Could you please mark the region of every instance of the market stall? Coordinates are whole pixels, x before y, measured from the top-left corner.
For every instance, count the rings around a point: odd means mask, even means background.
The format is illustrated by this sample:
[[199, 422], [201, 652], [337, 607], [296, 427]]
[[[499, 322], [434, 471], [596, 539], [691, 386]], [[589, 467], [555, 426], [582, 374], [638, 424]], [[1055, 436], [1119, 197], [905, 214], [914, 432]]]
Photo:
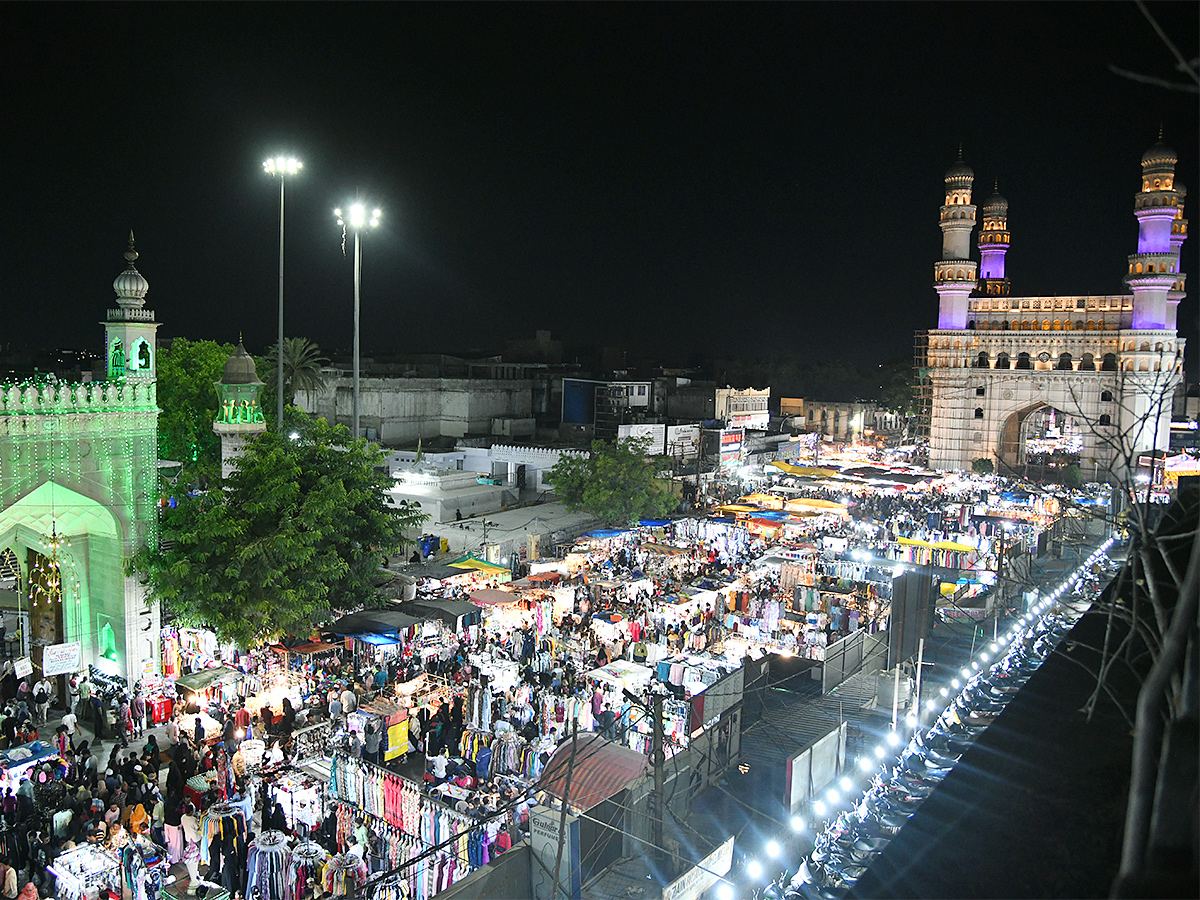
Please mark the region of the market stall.
[[182, 676], [175, 680], [175, 689], [188, 714], [205, 710], [215, 703], [229, 703], [237, 696], [236, 681], [242, 675], [238, 670], [225, 666], [217, 666], [194, 673]]
[[96, 844], [82, 844], [60, 854], [49, 869], [56, 879], [57, 897], [61, 900], [96, 900], [105, 892], [113, 892], [117, 896], [121, 895], [123, 878], [121, 862], [118, 853]]

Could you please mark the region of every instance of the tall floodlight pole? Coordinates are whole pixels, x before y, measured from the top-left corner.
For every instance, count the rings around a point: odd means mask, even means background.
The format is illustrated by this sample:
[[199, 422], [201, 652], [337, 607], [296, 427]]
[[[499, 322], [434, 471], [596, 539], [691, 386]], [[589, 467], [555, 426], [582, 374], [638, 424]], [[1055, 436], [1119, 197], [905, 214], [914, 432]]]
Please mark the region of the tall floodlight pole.
[[356, 202], [348, 206], [348, 215], [344, 216], [341, 209], [334, 209], [338, 224], [343, 227], [343, 252], [345, 229], [351, 229], [354, 234], [354, 301], [353, 324], [353, 404], [352, 421], [353, 437], [359, 437], [360, 379], [360, 292], [361, 270], [361, 233], [364, 227], [374, 228], [378, 225], [381, 214], [381, 209], [375, 208], [368, 217], [364, 203]]
[[263, 167], [268, 174], [279, 177], [280, 185], [279, 241], [278, 312], [277, 347], [277, 424], [281, 429], [284, 405], [284, 368], [283, 353], [284, 331], [284, 214], [285, 184], [288, 176], [296, 174], [302, 167], [301, 161], [291, 157], [278, 156], [264, 161]]

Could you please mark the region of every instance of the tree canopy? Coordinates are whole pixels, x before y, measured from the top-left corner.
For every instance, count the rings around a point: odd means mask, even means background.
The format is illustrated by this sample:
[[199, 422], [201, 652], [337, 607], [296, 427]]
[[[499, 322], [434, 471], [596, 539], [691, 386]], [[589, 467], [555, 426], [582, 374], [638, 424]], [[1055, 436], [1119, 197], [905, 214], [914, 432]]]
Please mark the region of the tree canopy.
[[213, 629], [221, 640], [249, 648], [288, 633], [306, 634], [334, 613], [381, 604], [371, 579], [378, 573], [381, 556], [403, 548], [405, 528], [419, 528], [426, 517], [415, 507], [392, 508], [385, 503], [384, 492], [392, 482], [382, 470], [383, 452], [361, 440], [352, 440], [346, 428], [308, 417], [289, 407], [282, 432], [266, 431], [247, 446], [231, 476], [218, 487], [197, 496], [181, 497], [177, 507], [166, 511], [162, 522], [163, 542], [159, 548], [145, 548], [133, 558], [130, 568], [145, 577], [153, 594], [184, 623]]
[[[320, 390], [325, 383], [320, 373], [322, 366], [329, 361], [321, 356], [318, 346], [305, 337], [285, 337], [283, 343], [283, 376], [285, 405], [293, 405], [298, 392], [312, 393]], [[265, 384], [260, 402], [264, 409], [273, 409], [277, 398], [277, 345], [272, 345], [258, 363], [258, 376]]]
[[225, 363], [236, 349], [233, 345], [207, 341], [193, 341], [180, 337], [174, 339], [169, 347], [159, 351], [157, 365], [157, 400], [162, 411], [158, 421], [159, 458], [181, 462], [186, 468], [212, 472], [220, 467], [220, 440], [211, 428], [218, 414], [218, 398], [213, 384], [222, 377]]
[[655, 465], [645, 454], [649, 442], [644, 439], [628, 438], [616, 442], [594, 441], [588, 455], [563, 455], [546, 477], [554, 486], [556, 494], [570, 511], [585, 511], [599, 518], [608, 525], [629, 525], [642, 518], [655, 518], [674, 511], [679, 503], [669, 481], [658, 477]]

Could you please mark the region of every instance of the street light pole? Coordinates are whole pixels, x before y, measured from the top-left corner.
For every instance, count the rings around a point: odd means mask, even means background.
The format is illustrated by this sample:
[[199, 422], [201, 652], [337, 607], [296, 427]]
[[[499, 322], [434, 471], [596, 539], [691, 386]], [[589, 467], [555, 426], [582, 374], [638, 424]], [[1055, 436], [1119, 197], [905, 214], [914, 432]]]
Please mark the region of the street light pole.
[[282, 428], [284, 401], [283, 379], [284, 303], [284, 210], [286, 177], [295, 173], [303, 166], [300, 161], [290, 157], [280, 156], [264, 161], [264, 170], [273, 175], [278, 175], [280, 180], [279, 247], [278, 284], [278, 319], [276, 352], [277, 358], [277, 427]]
[[360, 329], [361, 231], [365, 227], [377, 227], [382, 212], [377, 208], [367, 217], [365, 205], [360, 202], [355, 202], [349, 206], [349, 215], [344, 217], [341, 208], [334, 211], [339, 225], [353, 229], [354, 233], [354, 299], [353, 322], [353, 381], [352, 420], [353, 438], [359, 437], [360, 423]]

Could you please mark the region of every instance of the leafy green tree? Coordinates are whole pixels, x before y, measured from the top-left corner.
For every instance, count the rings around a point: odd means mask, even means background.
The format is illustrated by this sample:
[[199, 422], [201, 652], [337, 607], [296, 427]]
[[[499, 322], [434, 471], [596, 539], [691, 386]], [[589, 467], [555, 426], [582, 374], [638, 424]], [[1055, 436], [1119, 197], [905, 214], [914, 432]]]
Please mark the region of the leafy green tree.
[[[325, 382], [320, 370], [329, 360], [320, 355], [319, 347], [305, 337], [285, 337], [283, 342], [284, 384], [284, 405], [294, 405], [296, 393], [302, 391], [309, 395], [322, 389]], [[277, 345], [272, 345], [258, 364], [259, 378], [265, 383], [260, 403], [265, 410], [274, 409], [277, 396]], [[268, 414], [268, 420], [274, 421]]]
[[1078, 488], [1083, 482], [1082, 472], [1078, 464], [1070, 463], [1063, 471], [1061, 480], [1063, 485], [1069, 488]]
[[670, 481], [658, 478], [654, 462], [646, 456], [648, 440], [641, 438], [628, 438], [615, 442], [593, 441], [589, 455], [563, 455], [546, 477], [554, 486], [556, 494], [570, 511], [586, 511], [612, 526], [632, 524], [641, 518], [654, 518], [670, 513], [677, 508], [680, 499], [672, 492]]
[[973, 460], [972, 465], [972, 469], [974, 473], [982, 475], [990, 475], [994, 473], [995, 467], [992, 459], [985, 457], [981, 457]]
[[162, 411], [158, 423], [159, 458], [182, 462], [186, 468], [212, 472], [220, 467], [220, 440], [211, 428], [218, 414], [218, 398], [213, 384], [221, 378], [226, 361], [235, 351], [235, 346], [208, 341], [193, 341], [180, 337], [174, 339], [169, 347], [159, 352], [157, 364], [157, 400]]
[[381, 556], [403, 549], [405, 529], [418, 529], [427, 517], [414, 506], [395, 508], [385, 504], [384, 492], [392, 483], [382, 469], [383, 452], [361, 440], [351, 440], [347, 429], [310, 418], [294, 408], [287, 409], [283, 431], [269, 430], [249, 444], [223, 486], [181, 501], [176, 509], [166, 511], [162, 524], [163, 545], [138, 552], [129, 567], [146, 579], [152, 593], [184, 623], [212, 628], [222, 640], [250, 648], [288, 633], [306, 634], [332, 614], [382, 603], [371, 581], [378, 573]]

